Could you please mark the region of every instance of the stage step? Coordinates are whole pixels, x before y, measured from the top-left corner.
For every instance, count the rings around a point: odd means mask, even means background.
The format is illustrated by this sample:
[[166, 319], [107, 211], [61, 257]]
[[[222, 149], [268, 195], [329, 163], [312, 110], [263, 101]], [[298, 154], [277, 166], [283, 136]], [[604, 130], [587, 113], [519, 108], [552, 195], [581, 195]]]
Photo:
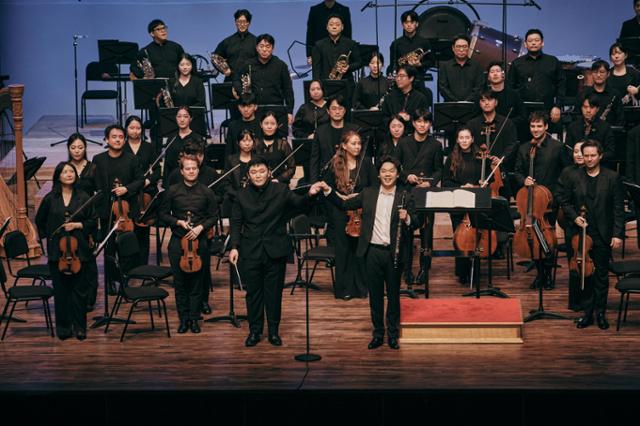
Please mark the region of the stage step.
[[487, 297], [479, 299], [471, 298], [414, 299], [401, 299], [401, 323], [400, 340], [402, 344], [425, 343], [455, 344], [460, 343], [488, 343], [492, 344], [515, 343], [523, 343], [522, 322], [522, 311], [519, 299], [503, 299]]

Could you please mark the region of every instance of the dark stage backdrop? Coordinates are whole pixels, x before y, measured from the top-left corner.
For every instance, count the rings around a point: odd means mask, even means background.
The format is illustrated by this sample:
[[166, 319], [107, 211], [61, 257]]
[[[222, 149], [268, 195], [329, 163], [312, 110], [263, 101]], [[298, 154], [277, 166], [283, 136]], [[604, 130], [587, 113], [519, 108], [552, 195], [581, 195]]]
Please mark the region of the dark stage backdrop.
[[[151, 19], [162, 18], [169, 27], [170, 38], [182, 44], [186, 51], [206, 56], [220, 40], [235, 31], [232, 13], [239, 8], [248, 8], [254, 16], [251, 31], [255, 34], [270, 32], [276, 39], [275, 54], [284, 59], [287, 47], [294, 40], [304, 41], [308, 8], [319, 1], [286, 1], [268, 0], [234, 1], [211, 0], [194, 1], [158, 0], [149, 1], [135, 0], [0, 0], [0, 74], [10, 74], [12, 82], [26, 84], [25, 115], [27, 128], [44, 114], [74, 114], [72, 34], [86, 34], [88, 38], [79, 40], [78, 55], [80, 93], [84, 87], [84, 66], [97, 58], [97, 39], [115, 39], [138, 42], [141, 46], [151, 41], [145, 27]], [[508, 11], [508, 33], [522, 36], [529, 27], [539, 27], [545, 34], [546, 52], [557, 55], [597, 55], [608, 59], [608, 48], [617, 36], [622, 21], [633, 16], [632, 0], [538, 0], [542, 10], [531, 7], [510, 7]], [[344, 1], [351, 9], [354, 39], [362, 43], [375, 44], [375, 11], [371, 9], [359, 12], [365, 1]], [[382, 52], [387, 56], [390, 43], [394, 37], [394, 8], [380, 8], [379, 12], [379, 39]], [[494, 28], [501, 28], [501, 6], [476, 6], [482, 20]], [[90, 107], [91, 114], [113, 114], [114, 107], [112, 102], [93, 102]], [[302, 81], [293, 82], [296, 93], [296, 108], [302, 101]], [[304, 51], [298, 46], [295, 63], [304, 63]], [[467, 6], [459, 7], [473, 22], [475, 18]], [[391, 0], [380, 0], [379, 4], [394, 4]], [[399, 7], [399, 14], [410, 7]], [[421, 13], [428, 8], [421, 6], [417, 11]], [[509, 0], [522, 5], [523, 0]], [[131, 94], [129, 112], [133, 107]]]

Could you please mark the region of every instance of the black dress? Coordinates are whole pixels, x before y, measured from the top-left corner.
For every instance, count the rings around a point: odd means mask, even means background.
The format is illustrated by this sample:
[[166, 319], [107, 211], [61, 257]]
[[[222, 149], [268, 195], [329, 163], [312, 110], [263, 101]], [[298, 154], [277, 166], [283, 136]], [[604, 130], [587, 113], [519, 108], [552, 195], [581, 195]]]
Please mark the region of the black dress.
[[[348, 236], [345, 231], [348, 220], [347, 213], [330, 203], [326, 203], [327, 207], [328, 232], [331, 236], [331, 241], [335, 249], [336, 258], [335, 267], [335, 298], [356, 297], [362, 298], [367, 297], [368, 289], [363, 259], [356, 256], [356, 251], [358, 243], [358, 237]], [[375, 169], [370, 158], [365, 157], [362, 163], [361, 170], [356, 180], [357, 168], [350, 170], [350, 180], [355, 182], [354, 193], [360, 193], [364, 188], [374, 185], [377, 181]], [[338, 192], [332, 166], [327, 176], [327, 183]]]

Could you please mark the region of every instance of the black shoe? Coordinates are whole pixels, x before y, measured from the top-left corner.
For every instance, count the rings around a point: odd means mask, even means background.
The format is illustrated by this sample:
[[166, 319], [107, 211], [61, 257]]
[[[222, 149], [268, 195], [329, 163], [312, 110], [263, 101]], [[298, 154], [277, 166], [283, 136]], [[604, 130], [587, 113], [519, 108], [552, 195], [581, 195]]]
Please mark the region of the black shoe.
[[250, 333], [248, 337], [246, 338], [245, 342], [245, 346], [247, 347], [251, 347], [255, 346], [260, 342], [261, 336], [258, 334]]
[[597, 323], [598, 327], [602, 330], [605, 330], [609, 328], [609, 324], [604, 313], [600, 312], [602, 313], [598, 313], [597, 318]]
[[370, 342], [368, 345], [368, 349], [373, 350], [371, 349], [375, 349], [383, 345], [383, 338], [381, 337], [374, 337]]
[[424, 284], [426, 281], [426, 270], [425, 268], [421, 266], [421, 267], [417, 276], [416, 275], [415, 283]]
[[469, 283], [469, 277], [467, 276], [459, 276], [458, 278], [458, 282], [462, 285], [470, 284]]
[[350, 295], [346, 295], [342, 297], [343, 300], [348, 301], [352, 299], [352, 296]]
[[197, 334], [201, 332], [201, 329], [199, 325], [198, 320], [191, 320], [190, 323], [190, 331], [195, 334]]
[[408, 271], [405, 275], [405, 283], [408, 285], [410, 285], [414, 283], [415, 282], [414, 277], [411, 271]]
[[202, 310], [201, 308], [202, 314], [208, 315], [212, 313], [212, 309], [208, 302], [204, 301], [202, 305]]
[[81, 329], [77, 329], [75, 334], [77, 339], [80, 341], [82, 341], [86, 339], [87, 338], [86, 331], [86, 330]]
[[190, 326], [190, 321], [188, 320], [180, 320], [180, 324], [177, 330], [177, 333], [182, 334], [186, 333], [188, 330]]
[[541, 285], [544, 286], [545, 284], [545, 279], [540, 276], [536, 276], [536, 277], [530, 286], [530, 289], [538, 289]]
[[107, 289], [108, 293], [110, 296], [114, 296], [117, 294], [117, 290], [115, 285], [114, 282], [111, 282], [107, 283]]
[[68, 333], [57, 333], [57, 337], [61, 340], [63, 341], [68, 339], [73, 336], [71, 335], [73, 334]]
[[578, 329], [582, 329], [587, 327], [593, 324], [593, 316], [591, 315], [585, 315], [578, 320], [576, 326]]
[[278, 334], [270, 334], [268, 338], [268, 341], [274, 346], [282, 346], [282, 341]]
[[578, 312], [582, 311], [583, 309], [581, 305], [577, 304], [570, 304], [568, 307], [571, 311]]
[[399, 349], [399, 344], [398, 339], [394, 337], [390, 337], [388, 340], [388, 344], [390, 348], [395, 350]]
[[555, 285], [552, 280], [547, 280], [544, 285], [544, 289], [550, 291], [555, 289]]

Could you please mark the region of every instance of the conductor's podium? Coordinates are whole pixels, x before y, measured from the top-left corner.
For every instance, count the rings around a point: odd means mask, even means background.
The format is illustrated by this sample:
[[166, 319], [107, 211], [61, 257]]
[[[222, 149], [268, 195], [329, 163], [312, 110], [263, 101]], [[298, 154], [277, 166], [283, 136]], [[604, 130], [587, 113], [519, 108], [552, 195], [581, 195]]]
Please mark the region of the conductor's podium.
[[506, 299], [487, 297], [483, 298], [404, 299], [401, 300], [401, 323], [400, 340], [401, 344], [435, 343], [446, 344], [465, 343], [486, 343], [490, 344], [515, 343], [523, 343], [523, 337], [522, 328], [523, 324], [520, 300], [510, 298]]

